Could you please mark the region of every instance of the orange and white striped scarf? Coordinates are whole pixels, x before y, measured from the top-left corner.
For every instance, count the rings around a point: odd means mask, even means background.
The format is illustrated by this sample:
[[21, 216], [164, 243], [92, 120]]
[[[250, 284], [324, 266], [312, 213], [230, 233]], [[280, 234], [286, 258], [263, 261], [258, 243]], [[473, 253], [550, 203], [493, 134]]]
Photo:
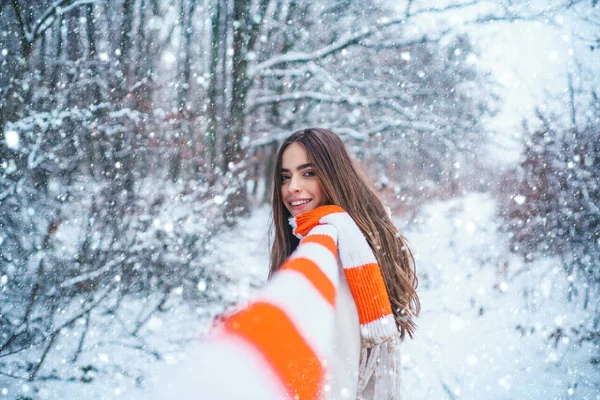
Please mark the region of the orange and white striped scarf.
[[311, 211], [290, 219], [290, 224], [293, 229], [294, 235], [301, 239], [307, 235], [314, 226], [321, 225], [331, 225], [335, 227], [338, 233], [339, 255], [345, 276], [357, 308], [361, 330], [361, 340], [363, 347], [371, 347], [393, 339], [398, 336], [398, 331], [392, 311], [390, 302], [381, 271], [375, 256], [359, 228], [351, 217], [340, 207], [333, 205], [319, 207]]
[[338, 254], [359, 314], [363, 347], [375, 346], [399, 337], [381, 272], [372, 251], [360, 230], [348, 214], [336, 206], [323, 206], [290, 220], [296, 235], [301, 238], [299, 245], [268, 283], [248, 305], [226, 318], [213, 333], [201, 355], [207, 368], [200, 373], [199, 377], [209, 398], [281, 400], [280, 399], [315, 400], [321, 398], [327, 365], [334, 349], [335, 303], [340, 279], [339, 274]]

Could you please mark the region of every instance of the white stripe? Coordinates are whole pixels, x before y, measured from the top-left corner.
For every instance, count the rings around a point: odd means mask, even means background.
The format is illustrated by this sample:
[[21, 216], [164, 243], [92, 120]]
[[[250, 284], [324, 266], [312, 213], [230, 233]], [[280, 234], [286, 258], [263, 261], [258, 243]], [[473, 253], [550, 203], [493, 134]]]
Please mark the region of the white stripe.
[[338, 243], [340, 257], [343, 268], [347, 269], [361, 266], [372, 263], [377, 263], [375, 256], [364, 236], [352, 218], [344, 212], [330, 214], [321, 218], [322, 222], [334, 225], [337, 229], [339, 237]]
[[330, 356], [333, 343], [333, 339], [335, 320], [334, 308], [302, 273], [291, 270], [281, 270], [272, 278], [272, 283], [265, 288], [254, 301], [262, 301], [270, 303], [284, 311], [294, 324], [307, 343], [319, 357]]
[[178, 364], [165, 366], [153, 379], [155, 388], [150, 398], [154, 400], [177, 399], [185, 400], [212, 399], [244, 400], [249, 399], [281, 400], [282, 399], [291, 400], [286, 388], [262, 355], [249, 343], [235, 335], [229, 334], [225, 331], [219, 330], [217, 335], [211, 337], [208, 342], [189, 349], [186, 360]]
[[292, 228], [292, 232], [293, 234], [301, 239], [303, 236], [299, 234], [296, 234], [295, 232], [297, 228], [297, 223], [295, 218], [293, 217], [288, 218], [288, 220], [289, 223]]
[[336, 256], [326, 247], [318, 243], [310, 242], [310, 243], [302, 243], [290, 257], [290, 259], [304, 258], [309, 260], [316, 264], [336, 287], [339, 285], [339, 275], [338, 262]]
[[336, 244], [337, 245], [338, 234], [337, 229], [336, 227], [330, 224], [325, 224], [321, 225], [317, 225], [310, 230], [309, 235], [317, 234], [322, 235], [326, 235], [332, 238]]
[[392, 314], [388, 314], [374, 321], [365, 324], [361, 324], [361, 335], [363, 340], [368, 344], [378, 344], [383, 341], [400, 336], [396, 325], [394, 316]]

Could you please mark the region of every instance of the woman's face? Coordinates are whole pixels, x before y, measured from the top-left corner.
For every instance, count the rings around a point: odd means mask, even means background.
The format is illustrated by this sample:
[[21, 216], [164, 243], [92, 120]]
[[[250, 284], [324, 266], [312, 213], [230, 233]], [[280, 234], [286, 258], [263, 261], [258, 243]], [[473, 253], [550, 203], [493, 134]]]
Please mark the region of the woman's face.
[[295, 142], [287, 147], [283, 153], [282, 157], [281, 180], [281, 196], [285, 206], [293, 217], [312, 210], [321, 205], [325, 204], [325, 197], [320, 182], [316, 175], [314, 165], [309, 163], [306, 152], [303, 146]]

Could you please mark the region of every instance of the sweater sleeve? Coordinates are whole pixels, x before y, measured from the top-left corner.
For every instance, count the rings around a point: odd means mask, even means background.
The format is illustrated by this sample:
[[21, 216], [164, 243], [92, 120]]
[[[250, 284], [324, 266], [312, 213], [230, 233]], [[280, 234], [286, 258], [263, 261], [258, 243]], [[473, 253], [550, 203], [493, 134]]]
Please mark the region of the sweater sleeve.
[[202, 392], [191, 391], [189, 395], [180, 388], [177, 392], [178, 398], [237, 399], [259, 399], [274, 400], [289, 399], [316, 400], [322, 396], [324, 381], [334, 349], [335, 309], [340, 277], [337, 256], [337, 231], [332, 225], [318, 225], [312, 229], [269, 282], [245, 307], [226, 318], [194, 352], [193, 361], [188, 365], [181, 366], [178, 375], [166, 382], [160, 382], [163, 391], [174, 399], [172, 389], [186, 387], [186, 379]]

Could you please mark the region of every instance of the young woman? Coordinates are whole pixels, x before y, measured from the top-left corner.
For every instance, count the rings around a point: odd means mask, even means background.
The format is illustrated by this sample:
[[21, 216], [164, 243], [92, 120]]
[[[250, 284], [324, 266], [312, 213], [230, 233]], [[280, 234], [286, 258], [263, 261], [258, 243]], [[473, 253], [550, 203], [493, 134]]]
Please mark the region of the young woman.
[[[271, 253], [270, 276], [276, 273], [285, 260], [296, 250], [300, 240], [294, 235], [293, 222], [297, 217], [308, 214], [325, 205], [335, 205], [347, 213], [358, 227], [369, 245], [363, 252], [366, 258], [371, 251], [377, 261], [400, 340], [407, 334], [412, 337], [416, 327], [414, 319], [419, 314], [420, 304], [416, 291], [417, 279], [414, 260], [405, 240], [392, 223], [382, 203], [370, 188], [360, 171], [351, 159], [341, 139], [330, 131], [318, 127], [297, 131], [284, 141], [277, 155], [274, 173], [274, 187], [272, 199], [274, 238]], [[399, 384], [399, 366], [397, 341], [387, 340], [377, 344], [365, 342], [362, 320], [359, 325], [361, 283], [349, 282], [352, 278], [345, 265], [340, 265], [344, 269], [337, 294], [335, 314], [335, 349], [330, 370], [330, 387], [333, 398], [346, 389], [340, 398], [363, 398], [367, 399], [398, 398]], [[340, 258], [344, 258], [342, 237], [340, 237]]]
[[187, 361], [160, 375], [154, 399], [176, 398], [181, 399], [206, 398], [237, 400], [338, 400], [342, 399], [393, 400], [400, 399], [399, 341], [407, 334], [412, 336], [415, 329], [414, 319], [419, 311], [419, 302], [415, 291], [417, 283], [413, 258], [407, 245], [392, 223], [384, 208], [353, 164], [340, 138], [330, 131], [315, 128], [296, 132], [284, 142], [277, 156], [273, 199], [274, 241], [272, 250], [270, 281], [252, 299], [221, 320], [203, 344], [191, 351]]

